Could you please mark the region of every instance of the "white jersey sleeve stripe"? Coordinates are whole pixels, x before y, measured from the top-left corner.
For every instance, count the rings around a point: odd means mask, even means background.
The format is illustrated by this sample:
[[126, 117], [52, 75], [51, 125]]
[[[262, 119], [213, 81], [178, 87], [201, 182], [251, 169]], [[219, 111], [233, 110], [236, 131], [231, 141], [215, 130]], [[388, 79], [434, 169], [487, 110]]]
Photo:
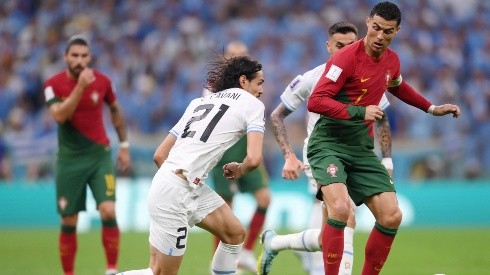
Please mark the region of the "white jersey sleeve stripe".
[[179, 135], [175, 129], [172, 129], [168, 132], [171, 134], [175, 137], [178, 137]]
[[251, 127], [247, 128], [247, 133], [252, 132], [259, 132], [264, 133], [265, 131], [263, 127]]
[[291, 105], [287, 100], [284, 95], [283, 93], [280, 97], [281, 101], [285, 106], [287, 109], [293, 112], [297, 109]]

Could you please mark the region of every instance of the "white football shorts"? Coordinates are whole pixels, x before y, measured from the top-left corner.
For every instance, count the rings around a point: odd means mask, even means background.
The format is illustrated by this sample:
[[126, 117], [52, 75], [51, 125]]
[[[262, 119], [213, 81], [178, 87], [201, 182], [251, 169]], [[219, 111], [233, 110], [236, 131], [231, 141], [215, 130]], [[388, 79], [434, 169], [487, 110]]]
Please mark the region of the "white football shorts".
[[204, 184], [198, 188], [192, 188], [187, 181], [178, 176], [169, 168], [164, 164], [155, 175], [152, 181], [148, 196], [148, 210], [150, 218], [150, 229], [149, 242], [162, 253], [171, 256], [182, 256], [185, 252], [187, 246], [188, 232], [188, 228], [200, 222], [209, 214], [225, 203], [223, 199], [214, 191], [208, 186]]

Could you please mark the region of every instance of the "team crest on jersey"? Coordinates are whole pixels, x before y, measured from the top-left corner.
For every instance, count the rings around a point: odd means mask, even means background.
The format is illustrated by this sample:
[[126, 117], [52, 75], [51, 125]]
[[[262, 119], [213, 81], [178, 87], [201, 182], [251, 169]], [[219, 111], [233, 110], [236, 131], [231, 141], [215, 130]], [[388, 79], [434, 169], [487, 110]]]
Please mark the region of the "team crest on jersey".
[[90, 96], [92, 100], [94, 103], [95, 104], [98, 102], [99, 98], [99, 93], [98, 95], [97, 91], [93, 91], [91, 95]]
[[68, 204], [68, 202], [65, 197], [61, 197], [58, 202], [60, 209], [64, 211], [66, 207]]
[[337, 177], [338, 167], [334, 164], [330, 164], [328, 168], [327, 166], [327, 171], [331, 176], [332, 177]]
[[389, 86], [391, 77], [391, 71], [389, 70], [387, 70], [385, 77], [386, 82], [386, 86]]

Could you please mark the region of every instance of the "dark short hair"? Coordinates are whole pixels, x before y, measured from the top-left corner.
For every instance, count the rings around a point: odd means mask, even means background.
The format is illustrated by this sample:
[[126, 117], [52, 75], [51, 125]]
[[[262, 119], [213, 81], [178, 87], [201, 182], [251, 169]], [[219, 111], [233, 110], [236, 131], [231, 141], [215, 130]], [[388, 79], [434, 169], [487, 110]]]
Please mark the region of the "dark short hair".
[[69, 50], [72, 45], [81, 45], [85, 46], [90, 47], [90, 44], [88, 40], [85, 36], [78, 34], [79, 35], [74, 35], [70, 37], [68, 41], [65, 49], [65, 53], [68, 53]]
[[341, 21], [341, 22], [334, 23], [334, 24], [330, 26], [329, 31], [329, 35], [332, 36], [333, 34], [340, 33], [342, 34], [353, 33], [357, 36], [358, 35], [358, 31], [357, 27], [353, 24]]
[[388, 21], [394, 21], [396, 20], [398, 27], [401, 23], [401, 12], [397, 6], [397, 5], [391, 2], [387, 1], [376, 4], [375, 6], [374, 6], [370, 14], [371, 18], [377, 15]]

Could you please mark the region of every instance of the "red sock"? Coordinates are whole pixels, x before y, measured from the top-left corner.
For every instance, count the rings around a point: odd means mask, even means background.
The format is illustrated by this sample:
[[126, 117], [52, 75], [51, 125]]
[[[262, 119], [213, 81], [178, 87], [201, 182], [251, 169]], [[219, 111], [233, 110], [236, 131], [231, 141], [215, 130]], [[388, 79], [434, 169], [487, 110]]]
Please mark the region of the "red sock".
[[120, 232], [117, 226], [116, 227], [102, 226], [102, 240], [106, 256], [107, 264], [107, 268], [117, 269], [117, 264], [119, 248]]
[[76, 231], [75, 227], [68, 227], [62, 226], [62, 230], [59, 237], [59, 250], [62, 267], [63, 271], [65, 275], [70, 275], [74, 274], [74, 267], [75, 257], [77, 249], [77, 238]]
[[342, 258], [344, 246], [344, 229], [347, 223], [338, 221], [332, 219], [328, 219], [322, 236], [322, 245], [323, 257], [324, 263], [325, 275], [330, 274], [338, 274]]
[[253, 250], [256, 240], [261, 231], [265, 221], [265, 218], [267, 209], [257, 208], [250, 222], [248, 235], [244, 245], [244, 248], [248, 250]]
[[388, 233], [390, 234], [381, 232], [376, 225], [372, 230], [367, 242], [365, 249], [365, 260], [362, 272], [362, 275], [375, 275], [379, 274], [384, 264], [387, 259], [393, 242], [396, 234], [396, 230], [390, 229], [386, 229], [393, 232]]

